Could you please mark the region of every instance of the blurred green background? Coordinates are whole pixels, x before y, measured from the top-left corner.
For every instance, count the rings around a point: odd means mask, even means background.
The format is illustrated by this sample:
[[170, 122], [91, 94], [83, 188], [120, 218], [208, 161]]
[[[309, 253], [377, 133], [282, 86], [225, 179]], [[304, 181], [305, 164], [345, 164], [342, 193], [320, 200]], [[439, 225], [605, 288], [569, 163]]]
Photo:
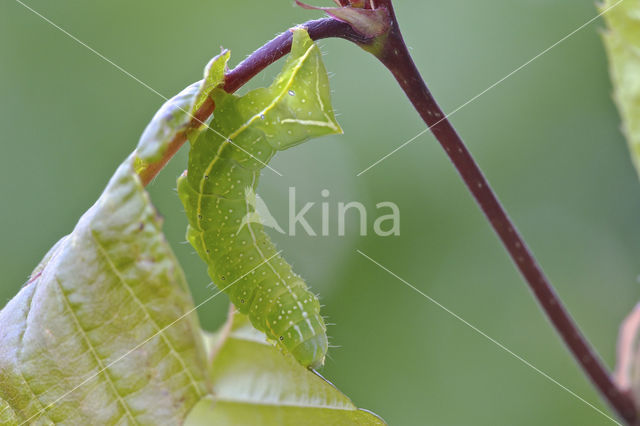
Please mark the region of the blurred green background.
[[[373, 215], [378, 201], [396, 201], [401, 211], [401, 237], [359, 236], [354, 225], [346, 238], [273, 235], [287, 258], [321, 296], [334, 346], [322, 373], [361, 406], [372, 409], [394, 425], [606, 425], [612, 422], [517, 360], [355, 252], [360, 249], [599, 408], [606, 409], [545, 320], [509, 259], [432, 135], [426, 134], [359, 178], [355, 174], [425, 128], [388, 73], [370, 57], [340, 39], [320, 42], [333, 80], [334, 102], [346, 135], [316, 140], [279, 155], [272, 164], [284, 177], [265, 171], [260, 191], [277, 219], [286, 222], [288, 186], [296, 186], [298, 203], [322, 201], [320, 190], [329, 189], [334, 223], [338, 201], [361, 201]], [[639, 298], [637, 278], [640, 273], [640, 194], [614, 108], [600, 34], [604, 24], [598, 20], [451, 117], [577, 321], [608, 363], [613, 365], [617, 326]], [[0, 269], [3, 274], [0, 296], [3, 303], [14, 295], [50, 246], [72, 229], [80, 215], [92, 204], [119, 163], [127, 156], [162, 99], [96, 56], [16, 2], [9, 0], [0, 3], [0, 127], [3, 139], [0, 160]], [[281, 30], [319, 15], [293, 7], [290, 0], [269, 1], [95, 2], [29, 0], [29, 5], [168, 97], [200, 77], [203, 66], [223, 46], [232, 49], [232, 65]], [[401, 0], [396, 7], [405, 36], [420, 69], [445, 111], [453, 110], [597, 14], [593, 1], [508, 0]], [[186, 221], [175, 190], [175, 180], [187, 163], [184, 149], [149, 188], [155, 204], [166, 220], [165, 231], [185, 269], [197, 302], [212, 293], [204, 266], [184, 240]], [[222, 295], [200, 309], [202, 324], [211, 330], [221, 325], [227, 306], [227, 297]], [[252, 85], [267, 84], [277, 67], [258, 77]], [[317, 230], [321, 226], [318, 204], [309, 216]]]

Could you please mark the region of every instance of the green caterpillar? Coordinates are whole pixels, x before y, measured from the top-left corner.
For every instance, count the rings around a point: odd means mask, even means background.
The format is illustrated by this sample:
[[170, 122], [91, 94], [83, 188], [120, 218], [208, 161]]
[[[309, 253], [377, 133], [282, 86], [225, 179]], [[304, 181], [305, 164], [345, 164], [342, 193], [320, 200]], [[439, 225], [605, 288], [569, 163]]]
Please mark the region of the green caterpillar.
[[259, 222], [245, 219], [257, 215], [251, 195], [255, 193], [261, 171], [278, 150], [284, 150], [313, 137], [342, 132], [331, 109], [328, 77], [318, 48], [303, 29], [295, 29], [291, 54], [281, 73], [270, 87], [255, 90], [241, 97], [230, 95], [219, 89], [214, 90], [211, 95], [217, 107], [209, 129], [201, 132], [191, 147], [188, 172], [178, 180], [178, 191], [189, 220], [187, 238], [208, 266], [209, 274], [218, 287], [223, 288], [239, 311], [248, 315], [253, 325], [292, 354], [302, 365], [312, 367], [322, 366], [328, 347], [325, 324], [320, 314], [320, 302], [308, 289], [303, 280], [293, 272], [291, 266], [279, 255]]

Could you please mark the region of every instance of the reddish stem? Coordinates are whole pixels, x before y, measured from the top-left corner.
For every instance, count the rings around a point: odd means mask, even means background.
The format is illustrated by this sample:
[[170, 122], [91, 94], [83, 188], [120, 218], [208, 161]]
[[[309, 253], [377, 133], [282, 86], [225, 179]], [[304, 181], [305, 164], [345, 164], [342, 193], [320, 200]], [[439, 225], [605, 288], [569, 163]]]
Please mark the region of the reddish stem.
[[[292, 41], [292, 31], [286, 31], [265, 44], [253, 53], [232, 70], [225, 75], [225, 81], [224, 90], [230, 93], [234, 92], [266, 67], [290, 52]], [[365, 44], [370, 41], [356, 33], [349, 24], [332, 18], [326, 18], [307, 22], [301, 25], [307, 30], [311, 39], [316, 40], [327, 38], [342, 38], [353, 42], [357, 44]]]
[[393, 25], [381, 51], [376, 56], [392, 73], [415, 108], [442, 146], [497, 234], [520, 272], [525, 279], [548, 318], [585, 372], [604, 397], [621, 417], [630, 424], [636, 424], [637, 420], [636, 408], [628, 395], [620, 390], [603, 364], [570, 315], [502, 206], [467, 148], [432, 96], [413, 61], [404, 41], [394, 14], [391, 0], [378, 0], [379, 5], [386, 6], [392, 16]]

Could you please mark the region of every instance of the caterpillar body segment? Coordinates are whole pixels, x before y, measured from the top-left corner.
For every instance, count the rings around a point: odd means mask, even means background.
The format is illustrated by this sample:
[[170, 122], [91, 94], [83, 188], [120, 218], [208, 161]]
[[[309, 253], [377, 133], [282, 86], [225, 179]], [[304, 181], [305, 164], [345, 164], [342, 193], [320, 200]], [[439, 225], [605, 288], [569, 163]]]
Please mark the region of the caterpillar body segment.
[[318, 49], [303, 29], [295, 29], [291, 55], [283, 70], [270, 87], [255, 90], [241, 97], [234, 96], [217, 89], [211, 95], [216, 104], [215, 116], [208, 129], [200, 133], [191, 148], [188, 173], [178, 180], [178, 192], [187, 212], [189, 224], [187, 238], [207, 264], [209, 274], [218, 287], [224, 290], [241, 313], [248, 315], [253, 325], [295, 357], [303, 366], [316, 367], [322, 364], [328, 348], [325, 324], [320, 314], [320, 305], [315, 295], [309, 291], [305, 283], [279, 254], [264, 230], [254, 206], [260, 173], [277, 151], [287, 149], [313, 137], [342, 132], [331, 109], [328, 78]]

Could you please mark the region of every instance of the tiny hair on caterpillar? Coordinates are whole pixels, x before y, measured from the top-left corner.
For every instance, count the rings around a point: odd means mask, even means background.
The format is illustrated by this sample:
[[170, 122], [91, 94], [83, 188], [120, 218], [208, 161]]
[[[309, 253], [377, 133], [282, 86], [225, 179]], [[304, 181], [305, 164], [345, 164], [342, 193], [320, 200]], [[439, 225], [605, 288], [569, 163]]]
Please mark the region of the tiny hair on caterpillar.
[[303, 28], [296, 28], [293, 32], [293, 42], [290, 56], [271, 86], [254, 90], [241, 97], [229, 94], [220, 89], [214, 89], [210, 95], [216, 106], [213, 119], [207, 128], [191, 136], [188, 172], [178, 179], [178, 192], [188, 217], [187, 238], [207, 265], [210, 277], [227, 295], [240, 312], [248, 315], [254, 326], [306, 367], [315, 368], [323, 364], [328, 348], [326, 325], [321, 313], [319, 300], [278, 252], [266, 233], [256, 211], [255, 195], [261, 171], [278, 151], [287, 149], [314, 137], [342, 133], [332, 110], [328, 77], [318, 48]]

